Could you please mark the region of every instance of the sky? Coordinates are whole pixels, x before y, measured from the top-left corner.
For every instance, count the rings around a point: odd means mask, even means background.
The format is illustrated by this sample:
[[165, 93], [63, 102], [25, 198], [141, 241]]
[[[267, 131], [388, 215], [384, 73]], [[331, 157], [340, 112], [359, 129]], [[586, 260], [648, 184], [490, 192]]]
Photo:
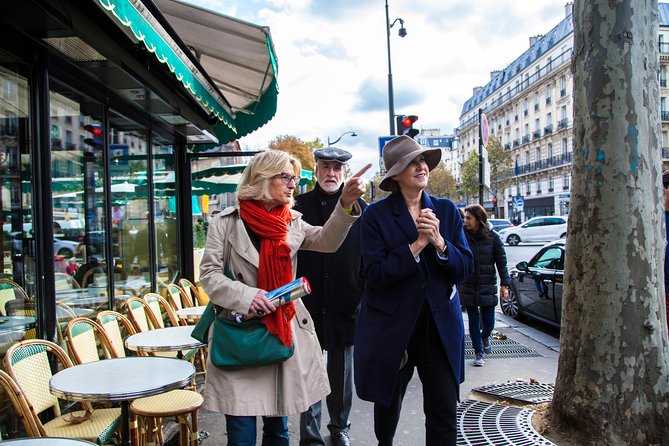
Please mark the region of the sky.
[[[276, 115], [268, 124], [239, 140], [242, 150], [260, 150], [279, 135], [292, 135], [304, 141], [335, 139], [345, 132], [354, 131], [358, 136], [345, 135], [336, 146], [350, 151], [354, 155], [350, 162], [352, 173], [369, 162], [374, 165], [363, 177], [368, 179], [378, 172], [379, 150], [378, 137], [389, 135], [388, 84], [388, 58], [385, 7], [384, 0], [185, 0], [202, 7], [256, 24], [269, 27], [278, 61], [279, 96]], [[388, 0], [390, 23], [396, 18], [403, 18], [407, 34], [403, 39], [398, 36], [399, 22], [391, 29], [390, 42], [395, 114], [416, 115], [420, 118], [413, 127], [421, 129], [440, 129], [440, 134], [452, 134], [458, 125], [463, 103], [471, 97], [473, 88], [485, 85], [490, 79], [490, 72], [504, 68], [529, 48], [529, 36], [546, 33], [565, 17], [565, 0], [415, 0], [403, 2]]]

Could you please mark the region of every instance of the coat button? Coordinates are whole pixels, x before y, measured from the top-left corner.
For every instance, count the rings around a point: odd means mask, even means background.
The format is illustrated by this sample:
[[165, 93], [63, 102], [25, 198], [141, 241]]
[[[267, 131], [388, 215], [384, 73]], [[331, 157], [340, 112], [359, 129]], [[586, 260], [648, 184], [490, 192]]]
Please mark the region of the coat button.
[[237, 279], [241, 281], [242, 279], [243, 281], [243, 277], [242, 273], [238, 273], [237, 275]]
[[306, 325], [308, 322], [309, 321], [305, 318], [302, 320], [302, 324]]
[[326, 206], [326, 201], [321, 201], [321, 206]]

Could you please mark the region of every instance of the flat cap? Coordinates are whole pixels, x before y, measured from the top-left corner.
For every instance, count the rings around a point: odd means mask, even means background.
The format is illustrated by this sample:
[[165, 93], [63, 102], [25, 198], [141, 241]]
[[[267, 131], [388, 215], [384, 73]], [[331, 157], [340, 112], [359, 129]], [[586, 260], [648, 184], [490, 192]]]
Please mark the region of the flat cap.
[[336, 161], [341, 163], [345, 163], [352, 157], [351, 153], [345, 150], [334, 147], [325, 147], [321, 149], [314, 151], [314, 157], [316, 161], [320, 160], [325, 161]]

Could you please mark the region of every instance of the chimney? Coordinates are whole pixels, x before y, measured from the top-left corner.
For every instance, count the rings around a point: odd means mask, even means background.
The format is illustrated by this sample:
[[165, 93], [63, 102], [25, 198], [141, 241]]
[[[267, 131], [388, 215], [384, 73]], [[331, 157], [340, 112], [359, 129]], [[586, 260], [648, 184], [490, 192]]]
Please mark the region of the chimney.
[[538, 41], [544, 37], [544, 35], [542, 34], [537, 34], [539, 35], [531, 36], [530, 35], [529, 42], [530, 47], [532, 46]]
[[478, 91], [479, 91], [483, 88], [481, 86], [477, 86], [473, 88], [473, 95], [476, 95]]
[[565, 17], [568, 17], [572, 15], [573, 13], [573, 2], [567, 2], [565, 5]]
[[495, 70], [490, 72], [490, 79], [492, 80], [498, 75], [503, 72], [500, 70]]

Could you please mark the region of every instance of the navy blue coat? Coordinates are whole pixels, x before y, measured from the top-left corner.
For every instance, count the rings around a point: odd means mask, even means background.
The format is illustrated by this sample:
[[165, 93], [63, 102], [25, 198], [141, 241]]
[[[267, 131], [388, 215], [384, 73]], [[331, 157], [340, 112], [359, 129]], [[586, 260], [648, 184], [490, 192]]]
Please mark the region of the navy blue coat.
[[453, 201], [430, 196], [423, 192], [423, 208], [431, 208], [440, 222], [440, 232], [448, 246], [448, 260], [440, 260], [433, 245], [428, 245], [420, 254], [420, 262], [416, 262], [409, 247], [418, 237], [416, 226], [401, 194], [396, 193], [378, 202], [370, 204], [361, 218], [361, 244], [366, 281], [354, 340], [354, 373], [356, 392], [361, 399], [386, 405], [390, 403], [401, 362], [423, 304], [427, 301], [449, 362], [454, 382], [461, 383], [464, 379], [464, 327], [460, 302], [455, 285], [473, 272], [473, 257], [464, 234], [462, 219]]

